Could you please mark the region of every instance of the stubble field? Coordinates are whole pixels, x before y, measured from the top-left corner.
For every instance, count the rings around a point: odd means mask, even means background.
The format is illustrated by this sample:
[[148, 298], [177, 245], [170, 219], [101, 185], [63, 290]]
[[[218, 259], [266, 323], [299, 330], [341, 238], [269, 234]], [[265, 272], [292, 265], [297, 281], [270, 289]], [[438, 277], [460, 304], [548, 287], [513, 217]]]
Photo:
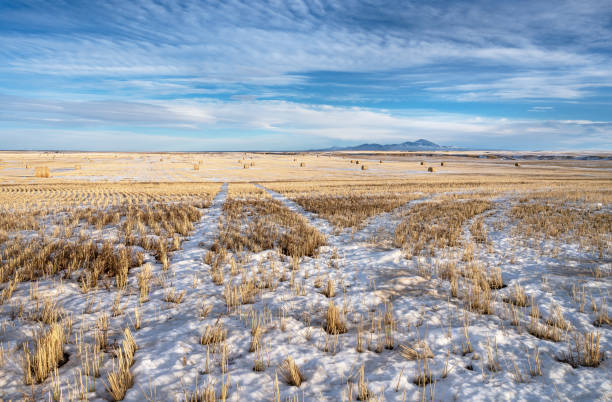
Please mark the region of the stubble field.
[[187, 401], [246, 400], [605, 400], [611, 396], [612, 321], [609, 316], [612, 276], [612, 162], [609, 154], [599, 158], [563, 157], [553, 154], [465, 153], [208, 154], [16, 153], [0, 152], [0, 397], [5, 400], [183, 400]]

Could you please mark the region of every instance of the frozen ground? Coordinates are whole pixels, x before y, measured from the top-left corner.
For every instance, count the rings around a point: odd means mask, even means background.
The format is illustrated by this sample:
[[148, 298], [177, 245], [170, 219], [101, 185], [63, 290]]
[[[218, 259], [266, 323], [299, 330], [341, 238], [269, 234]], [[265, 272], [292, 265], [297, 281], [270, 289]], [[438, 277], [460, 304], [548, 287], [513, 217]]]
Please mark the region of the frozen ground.
[[[303, 258], [292, 280], [280, 281], [251, 303], [228, 313], [224, 299], [224, 287], [213, 284], [205, 257], [218, 232], [218, 222], [228, 189], [224, 186], [182, 247], [173, 254], [169, 270], [165, 271], [149, 256], [146, 261], [154, 267], [153, 289], [148, 302], [139, 303], [136, 267], [131, 271], [129, 288], [121, 296], [121, 313], [111, 317], [109, 340], [120, 342], [123, 328], [130, 327], [138, 346], [133, 367], [134, 383], [124, 398], [129, 401], [182, 399], [192, 391], [211, 385], [219, 393], [223, 384], [229, 384], [228, 400], [274, 400], [277, 367], [288, 355], [294, 358], [306, 378], [300, 389], [278, 380], [279, 399], [294, 397], [298, 400], [356, 400], [359, 369], [363, 366], [372, 398], [391, 400], [565, 400], [608, 400], [612, 395], [610, 351], [612, 344], [612, 332], [609, 326], [595, 327], [591, 298], [598, 309], [609, 307], [612, 262], [584, 252], [578, 245], [520, 240], [512, 235], [513, 224], [505, 214], [515, 201], [503, 196], [496, 200], [494, 209], [484, 214], [490, 243], [475, 247], [474, 258], [487, 267], [501, 267], [505, 287], [498, 291], [493, 315], [482, 315], [465, 311], [463, 300], [450, 297], [449, 282], [436, 278], [436, 269], [448, 259], [461, 261], [462, 250], [444, 250], [431, 257], [405, 258], [402, 251], [390, 245], [394, 227], [418, 200], [368, 220], [360, 230], [337, 231], [327, 222], [279, 194], [266, 189], [270, 195], [304, 217], [328, 239], [317, 258]], [[20, 283], [9, 304], [1, 305], [0, 339], [3, 350], [0, 371], [0, 396], [4, 399], [46, 399], [52, 387], [51, 381], [32, 387], [24, 386], [19, 343], [38, 327], [27, 320], [12, 320], [11, 313], [22, 303], [30, 306], [30, 283]], [[73, 335], [92, 327], [102, 314], [110, 314], [118, 291], [100, 289], [83, 295], [76, 283], [57, 280], [39, 282], [39, 293], [57, 299], [59, 305], [72, 314]], [[540, 308], [542, 318], [548, 317], [553, 306], [558, 306], [571, 327], [560, 343], [539, 339], [527, 332], [530, 307], [519, 308], [521, 327], [511, 325], [508, 306], [503, 300], [517, 282]], [[65, 347], [70, 359], [57, 370], [64, 399], [110, 400], [104, 384], [106, 372], [112, 370], [112, 353], [104, 353], [101, 378], [87, 377], [87, 390], [77, 386], [81, 361], [76, 342], [72, 341]], [[558, 360], [571, 344], [573, 332], [599, 331], [605, 358], [598, 368], [574, 367]], [[324, 332], [325, 314], [330, 300], [315, 284], [334, 279], [337, 293], [331, 300], [347, 309], [347, 333], [334, 336]], [[238, 257], [246, 273], [254, 275], [257, 270], [289, 270], [293, 262], [271, 250]], [[433, 382], [423, 389], [413, 382], [422, 362], [406, 359], [400, 352], [400, 344], [416, 348], [424, 340], [434, 355], [428, 362]], [[227, 329], [227, 371], [222, 373], [220, 351], [199, 343], [204, 328], [220, 323]], [[260, 357], [249, 351], [253, 317], [258, 316], [264, 328]], [[396, 322], [390, 348], [386, 348], [388, 334], [370, 329], [379, 325], [385, 312], [391, 312]], [[179, 305], [162, 300], [170, 291], [186, 293]], [[572, 295], [572, 285], [586, 293], [586, 307], [582, 308]], [[541, 360], [541, 375], [529, 374], [535, 363], [536, 349]], [[140, 329], [134, 330], [134, 308], [138, 308], [143, 320]], [[254, 371], [254, 360], [260, 358], [266, 370]], [[359, 331], [363, 337], [363, 351], [355, 348]], [[593, 275], [595, 267], [605, 274], [598, 278]], [[469, 222], [465, 225], [464, 238], [469, 239]], [[231, 279], [240, 284], [240, 274]], [[229, 261], [224, 268], [229, 278]]]

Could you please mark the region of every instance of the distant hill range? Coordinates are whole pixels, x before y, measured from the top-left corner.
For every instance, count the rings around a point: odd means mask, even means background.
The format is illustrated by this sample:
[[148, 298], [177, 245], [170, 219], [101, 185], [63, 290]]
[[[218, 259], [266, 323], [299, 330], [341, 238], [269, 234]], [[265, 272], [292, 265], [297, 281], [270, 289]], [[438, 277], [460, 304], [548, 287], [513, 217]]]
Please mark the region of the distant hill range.
[[445, 147], [424, 139], [420, 139], [414, 142], [408, 141], [397, 144], [388, 144], [384, 145], [373, 143], [365, 143], [360, 145], [344, 147], [333, 147], [325, 149], [313, 150], [316, 151], [426, 151], [447, 150], [456, 149], [449, 147]]

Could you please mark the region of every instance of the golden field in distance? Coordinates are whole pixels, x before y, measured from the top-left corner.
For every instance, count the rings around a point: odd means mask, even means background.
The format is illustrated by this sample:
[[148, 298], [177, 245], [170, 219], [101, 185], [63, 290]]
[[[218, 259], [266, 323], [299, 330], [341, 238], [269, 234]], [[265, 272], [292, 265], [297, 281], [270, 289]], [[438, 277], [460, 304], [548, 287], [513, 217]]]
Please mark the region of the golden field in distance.
[[[612, 172], [612, 160], [570, 160], [563, 158], [540, 160], [534, 158], [543, 156], [555, 158], [556, 153], [462, 152], [354, 152], [282, 154], [278, 153], [67, 153], [42, 152], [0, 152], [0, 184], [49, 183], [73, 181], [148, 182], [203, 182], [207, 181], [224, 182], [253, 181], [350, 180], [403, 179], [408, 178], [421, 180], [431, 166], [434, 171], [428, 175], [443, 176], [467, 175], [474, 176], [489, 176], [493, 175], [555, 178], [562, 177], [609, 178]], [[36, 177], [36, 168], [48, 168], [49, 177]], [[517, 155], [528, 155], [529, 159], [511, 159]], [[612, 154], [604, 153], [599, 156], [610, 158]]]

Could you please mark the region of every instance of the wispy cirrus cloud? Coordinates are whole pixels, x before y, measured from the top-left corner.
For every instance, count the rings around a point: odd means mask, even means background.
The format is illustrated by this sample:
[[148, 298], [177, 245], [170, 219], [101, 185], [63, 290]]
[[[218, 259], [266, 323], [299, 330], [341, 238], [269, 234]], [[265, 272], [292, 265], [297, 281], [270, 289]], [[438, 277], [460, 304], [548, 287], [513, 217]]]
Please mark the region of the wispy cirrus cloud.
[[[591, 143], [610, 127], [597, 125], [578, 126], [561, 121], [605, 121], [605, 104], [612, 106], [612, 48], [612, 29], [609, 23], [612, 13], [608, 1], [560, 1], [553, 7], [545, 1], [489, 2], [375, 2], [352, 0], [331, 3], [306, 0], [290, 2], [228, 0], [220, 3], [170, 0], [162, 3], [146, 0], [87, 3], [40, 2], [23, 0], [0, 5], [0, 94], [0, 130], [41, 128], [50, 125], [82, 130], [104, 128], [108, 133], [120, 127], [135, 133], [155, 127], [168, 130], [209, 130], [229, 129], [286, 136], [299, 135], [305, 146], [309, 137], [313, 145], [332, 141], [387, 140], [431, 136], [433, 140], [461, 143], [467, 135], [483, 147], [508, 146], [500, 138], [525, 132], [547, 133], [561, 143], [569, 132]], [[570, 102], [579, 106], [571, 110], [560, 106]], [[519, 137], [535, 146], [534, 137]], [[552, 109], [540, 109], [543, 102]]]

